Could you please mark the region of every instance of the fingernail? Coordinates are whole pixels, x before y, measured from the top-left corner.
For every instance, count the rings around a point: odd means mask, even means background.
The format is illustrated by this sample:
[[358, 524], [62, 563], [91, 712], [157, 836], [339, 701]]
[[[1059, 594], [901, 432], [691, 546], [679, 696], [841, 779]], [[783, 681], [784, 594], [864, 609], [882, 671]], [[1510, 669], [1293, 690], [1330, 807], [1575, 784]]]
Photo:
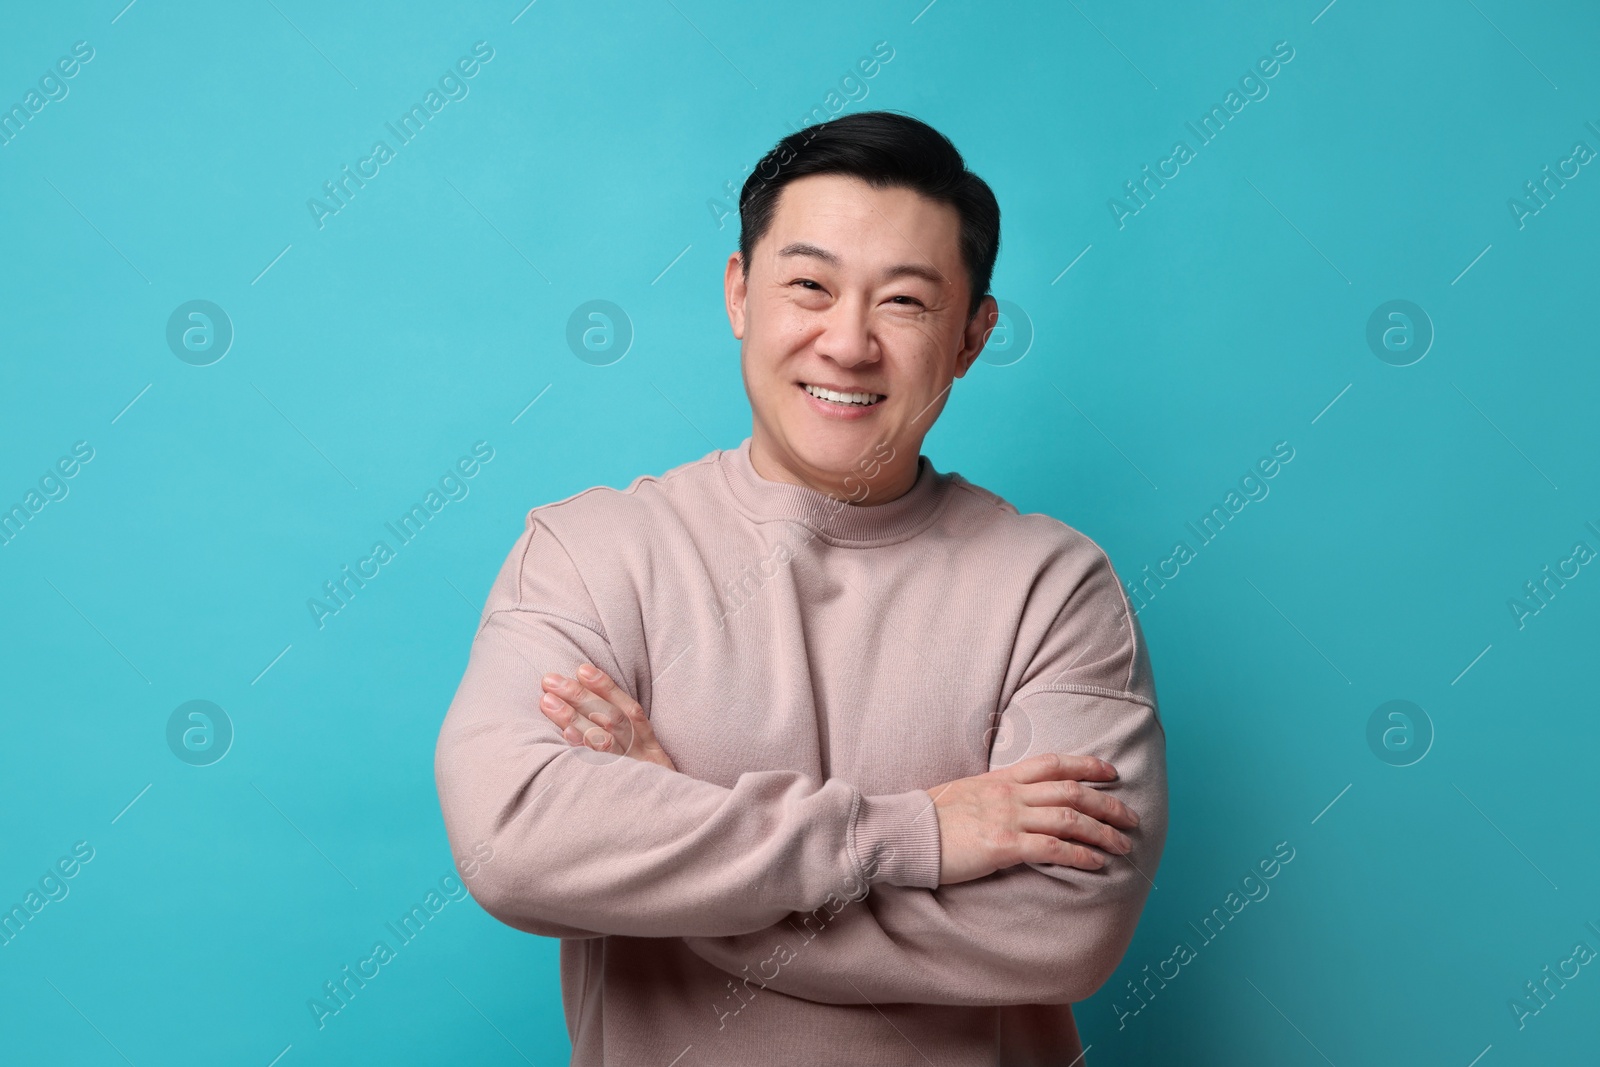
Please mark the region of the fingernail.
[[561, 701], [554, 694], [546, 693], [541, 699], [541, 706], [549, 710], [554, 711], [558, 710], [561, 706]]
[[588, 680], [595, 680], [599, 675], [598, 670], [587, 664], [581, 666], [578, 670], [579, 675]]

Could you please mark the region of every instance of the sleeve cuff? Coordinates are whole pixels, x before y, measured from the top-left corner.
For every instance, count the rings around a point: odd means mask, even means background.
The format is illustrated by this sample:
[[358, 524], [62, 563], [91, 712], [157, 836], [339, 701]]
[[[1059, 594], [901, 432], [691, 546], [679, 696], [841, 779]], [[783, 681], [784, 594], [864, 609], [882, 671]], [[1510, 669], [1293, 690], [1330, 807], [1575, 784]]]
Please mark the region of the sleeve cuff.
[[862, 796], [850, 836], [853, 858], [868, 882], [935, 889], [939, 886], [941, 851], [937, 813], [931, 795], [919, 788], [898, 795]]

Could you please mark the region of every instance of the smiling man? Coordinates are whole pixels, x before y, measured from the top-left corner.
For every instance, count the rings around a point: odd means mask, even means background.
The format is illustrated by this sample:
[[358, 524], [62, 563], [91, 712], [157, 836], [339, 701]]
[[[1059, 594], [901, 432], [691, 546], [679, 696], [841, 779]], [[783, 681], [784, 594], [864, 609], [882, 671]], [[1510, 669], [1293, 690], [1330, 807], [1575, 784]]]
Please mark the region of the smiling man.
[[1082, 1052], [1070, 1005], [1091, 995], [1114, 970], [1131, 938], [1166, 840], [1165, 739], [1145, 642], [1108, 557], [1091, 539], [1048, 515], [1026, 514], [921, 455], [924, 436], [980, 352], [997, 312], [988, 288], [1000, 238], [995, 197], [942, 134], [907, 116], [874, 111], [839, 118], [784, 138], [759, 164], [741, 192], [741, 245], [726, 265], [725, 296], [753, 418], [745, 441], [620, 490], [602, 487], [532, 509], [489, 594], [464, 677], [439, 734], [435, 770], [446, 829], [458, 857], [494, 850], [469, 887], [487, 912], [514, 928], [560, 939], [562, 998], [576, 1065], [1068, 1065]]

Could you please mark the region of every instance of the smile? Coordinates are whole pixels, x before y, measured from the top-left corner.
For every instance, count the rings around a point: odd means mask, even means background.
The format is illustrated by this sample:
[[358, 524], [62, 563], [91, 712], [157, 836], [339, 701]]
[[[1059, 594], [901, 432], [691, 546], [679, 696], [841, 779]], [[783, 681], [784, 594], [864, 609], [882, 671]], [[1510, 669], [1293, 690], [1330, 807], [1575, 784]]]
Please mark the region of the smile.
[[870, 407], [879, 403], [885, 399], [885, 395], [868, 392], [854, 391], [840, 391], [807, 383], [800, 383], [803, 389], [811, 396], [820, 400], [846, 407]]

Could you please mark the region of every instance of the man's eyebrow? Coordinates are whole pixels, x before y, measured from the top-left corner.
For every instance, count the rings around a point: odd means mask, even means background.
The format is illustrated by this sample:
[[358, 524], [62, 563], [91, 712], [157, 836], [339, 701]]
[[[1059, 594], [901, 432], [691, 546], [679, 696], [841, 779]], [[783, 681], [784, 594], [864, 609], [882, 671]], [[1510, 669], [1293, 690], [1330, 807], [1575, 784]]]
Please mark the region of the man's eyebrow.
[[[942, 273], [930, 265], [915, 263], [902, 263], [889, 268], [883, 273], [886, 280], [909, 276], [921, 278], [935, 284], [940, 284], [946, 281]], [[840, 266], [840, 258], [830, 251], [806, 242], [793, 242], [778, 250], [778, 257], [802, 256], [816, 258], [834, 267]]]
[[777, 254], [779, 257], [794, 256], [806, 256], [820, 259], [832, 266], [836, 267], [840, 265], [839, 257], [824, 249], [806, 242], [793, 242], [780, 249]]
[[942, 273], [928, 265], [913, 263], [903, 263], [890, 268], [885, 272], [885, 278], [890, 279], [908, 276], [922, 278], [936, 285], [944, 283], [946, 280]]

